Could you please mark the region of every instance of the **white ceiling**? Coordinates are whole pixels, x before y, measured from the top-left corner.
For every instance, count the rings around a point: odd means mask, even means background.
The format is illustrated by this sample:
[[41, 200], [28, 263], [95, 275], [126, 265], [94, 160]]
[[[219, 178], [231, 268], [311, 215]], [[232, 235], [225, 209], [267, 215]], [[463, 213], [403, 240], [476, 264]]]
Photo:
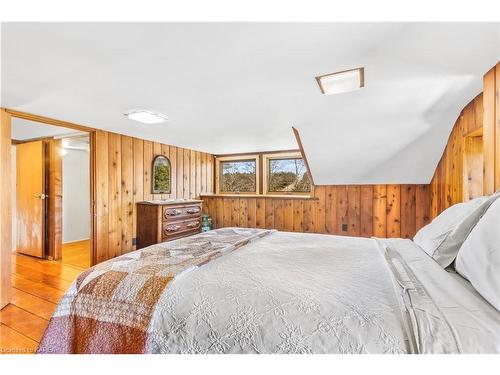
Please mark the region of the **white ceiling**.
[[[500, 57], [500, 24], [456, 23], [384, 23], [366, 24], [344, 23], [121, 23], [79, 24], [49, 23], [15, 24], [2, 24], [2, 106], [130, 135], [218, 154], [298, 148], [290, 127], [295, 126], [300, 133], [316, 184], [397, 183], [427, 183], [432, 176], [454, 122], [462, 107], [482, 90], [482, 76]], [[316, 75], [365, 66], [365, 88], [355, 92], [322, 97], [315, 81]], [[121, 113], [134, 107], [155, 110], [168, 116], [169, 121], [163, 124], [145, 125], [126, 119]]]

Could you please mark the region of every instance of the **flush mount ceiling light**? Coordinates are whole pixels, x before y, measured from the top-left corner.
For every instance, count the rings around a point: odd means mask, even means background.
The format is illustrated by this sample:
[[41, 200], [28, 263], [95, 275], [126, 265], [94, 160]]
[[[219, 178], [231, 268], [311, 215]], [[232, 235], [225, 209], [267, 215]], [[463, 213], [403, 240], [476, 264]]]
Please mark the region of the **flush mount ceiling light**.
[[338, 72], [331, 73], [315, 77], [322, 93], [323, 94], [328, 95], [348, 92], [357, 90], [364, 86], [364, 67]]
[[128, 118], [142, 123], [149, 124], [161, 123], [167, 121], [167, 117], [165, 115], [155, 112], [144, 110], [132, 110], [123, 114]]

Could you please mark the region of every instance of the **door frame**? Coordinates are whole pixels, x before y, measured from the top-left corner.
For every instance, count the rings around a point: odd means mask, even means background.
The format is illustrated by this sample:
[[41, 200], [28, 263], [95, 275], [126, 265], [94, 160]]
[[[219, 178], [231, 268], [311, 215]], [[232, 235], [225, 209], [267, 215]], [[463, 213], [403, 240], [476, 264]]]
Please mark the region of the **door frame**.
[[[2, 126], [9, 127], [9, 138], [12, 124], [11, 118], [17, 118], [31, 121], [53, 126], [63, 127], [88, 133], [90, 150], [89, 154], [90, 160], [90, 168], [89, 172], [90, 180], [90, 213], [91, 217], [90, 234], [90, 264], [92, 267], [95, 263], [95, 228], [96, 224], [95, 207], [95, 133], [97, 129], [81, 125], [66, 121], [59, 120], [7, 108], [1, 108], [2, 112], [4, 112], [8, 118]], [[11, 164], [9, 161], [8, 171], [4, 171], [2, 167], [2, 173], [9, 178], [5, 178], [10, 182], [11, 176], [10, 172]], [[48, 255], [57, 256], [57, 254], [50, 254]], [[11, 139], [8, 140], [9, 144], [11, 143]], [[49, 208], [49, 216], [51, 214]], [[3, 235], [3, 227], [2, 229], [2, 237]], [[3, 196], [3, 189], [2, 191], [2, 198]]]
[[12, 244], [12, 214], [11, 199], [12, 201], [11, 188], [11, 116], [4, 108], [0, 108], [0, 309], [10, 303], [12, 290], [11, 285], [11, 278], [12, 268], [11, 264]]

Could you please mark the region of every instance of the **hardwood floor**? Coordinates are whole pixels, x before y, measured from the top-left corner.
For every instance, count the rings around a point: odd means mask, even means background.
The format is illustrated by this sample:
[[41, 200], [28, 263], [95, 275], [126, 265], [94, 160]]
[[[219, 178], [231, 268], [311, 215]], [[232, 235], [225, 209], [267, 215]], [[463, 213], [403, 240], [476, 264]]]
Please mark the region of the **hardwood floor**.
[[79, 267], [77, 261], [70, 257], [72, 263], [45, 260], [17, 254], [12, 254], [12, 273], [13, 296], [12, 302], [0, 311], [0, 353], [7, 354], [22, 354], [35, 352], [50, 318], [58, 302], [72, 282], [87, 266]]
[[82, 240], [63, 244], [62, 249], [62, 263], [65, 264], [75, 266], [82, 268], [86, 268], [90, 267], [90, 240]]

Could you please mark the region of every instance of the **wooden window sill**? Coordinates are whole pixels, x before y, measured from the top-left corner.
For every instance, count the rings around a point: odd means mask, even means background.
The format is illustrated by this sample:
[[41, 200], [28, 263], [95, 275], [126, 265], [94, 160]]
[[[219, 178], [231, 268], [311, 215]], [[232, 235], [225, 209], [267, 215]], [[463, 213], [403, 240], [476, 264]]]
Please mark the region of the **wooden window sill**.
[[268, 199], [287, 199], [310, 200], [318, 200], [319, 198], [313, 196], [297, 195], [285, 195], [269, 194], [265, 195], [261, 194], [208, 194], [200, 194], [200, 198], [245, 198]]

